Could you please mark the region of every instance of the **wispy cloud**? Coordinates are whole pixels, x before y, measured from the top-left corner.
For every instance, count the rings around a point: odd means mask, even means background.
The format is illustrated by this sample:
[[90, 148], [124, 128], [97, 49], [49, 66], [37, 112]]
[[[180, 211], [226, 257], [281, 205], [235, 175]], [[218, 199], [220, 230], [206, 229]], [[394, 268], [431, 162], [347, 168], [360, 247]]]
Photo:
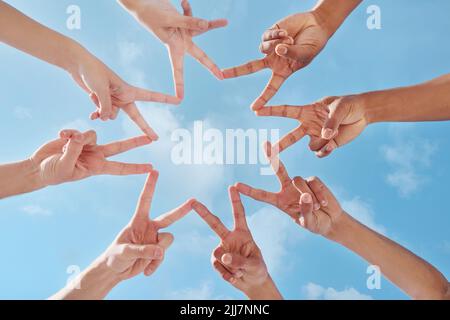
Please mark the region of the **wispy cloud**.
[[302, 288], [307, 299], [312, 300], [374, 300], [371, 296], [363, 294], [359, 292], [355, 289], [353, 287], [349, 287], [341, 291], [331, 287], [326, 288], [314, 283], [309, 283]]
[[169, 299], [178, 300], [231, 300], [231, 297], [225, 297], [221, 295], [215, 294], [213, 284], [210, 282], [203, 282], [199, 287], [182, 289], [177, 291], [172, 292], [168, 297]]
[[20, 120], [25, 120], [32, 119], [32, 116], [31, 109], [20, 106], [16, 106], [13, 111], [15, 117]]
[[425, 139], [412, 139], [404, 141], [401, 139], [394, 145], [388, 146], [386, 145], [381, 148], [382, 153], [385, 159], [392, 167], [394, 171], [390, 173], [386, 176], [387, 183], [397, 189], [401, 196], [405, 197], [419, 190], [419, 189], [427, 180], [425, 175], [421, 174], [421, 170], [430, 166], [432, 158], [437, 149], [437, 145]]
[[286, 257], [288, 254], [288, 244], [292, 241], [298, 241], [304, 237], [305, 233], [295, 224], [282, 213], [277, 210], [270, 208], [263, 208], [252, 215], [248, 217], [248, 223], [255, 240], [263, 253], [264, 259], [269, 269], [270, 273], [279, 273], [285, 271], [286, 263]]
[[375, 222], [375, 215], [370, 205], [357, 197], [351, 200], [342, 201], [342, 208], [346, 211], [356, 219], [368, 227], [384, 235], [386, 234], [386, 228], [382, 225]]
[[22, 206], [21, 210], [28, 215], [33, 216], [48, 216], [52, 215], [52, 212], [49, 210], [42, 207], [38, 205], [28, 205], [23, 207]]

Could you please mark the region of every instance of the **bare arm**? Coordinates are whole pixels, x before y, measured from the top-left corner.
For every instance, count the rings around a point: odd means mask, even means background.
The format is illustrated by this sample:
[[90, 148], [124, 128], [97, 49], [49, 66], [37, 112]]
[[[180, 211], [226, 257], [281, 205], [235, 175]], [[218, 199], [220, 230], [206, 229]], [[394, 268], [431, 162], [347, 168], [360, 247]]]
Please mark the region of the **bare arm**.
[[327, 27], [330, 36], [332, 36], [344, 22], [349, 15], [359, 6], [362, 0], [348, 0], [344, 1], [328, 0], [319, 0], [314, 9], [313, 10], [319, 18]]
[[435, 267], [398, 244], [372, 230], [358, 222], [346, 213], [342, 213], [332, 232], [326, 237], [341, 244], [354, 252], [372, 264], [378, 266], [383, 274], [391, 281], [414, 299], [449, 299], [448, 291], [449, 289], [449, 284], [447, 280]]
[[422, 84], [413, 86], [382, 91], [370, 92], [362, 95], [362, 99], [366, 112], [366, 116], [368, 123], [381, 122], [402, 122], [425, 121], [435, 121], [450, 120], [450, 73]]
[[75, 55], [79, 53], [82, 49], [80, 45], [71, 39], [40, 24], [4, 2], [0, 0], [0, 41], [38, 58], [68, 71], [71, 73], [77, 59]]
[[41, 181], [39, 174], [39, 168], [36, 167], [31, 160], [26, 160], [20, 162], [9, 164], [0, 165], [0, 199], [1, 199], [15, 195], [31, 192], [45, 187]]

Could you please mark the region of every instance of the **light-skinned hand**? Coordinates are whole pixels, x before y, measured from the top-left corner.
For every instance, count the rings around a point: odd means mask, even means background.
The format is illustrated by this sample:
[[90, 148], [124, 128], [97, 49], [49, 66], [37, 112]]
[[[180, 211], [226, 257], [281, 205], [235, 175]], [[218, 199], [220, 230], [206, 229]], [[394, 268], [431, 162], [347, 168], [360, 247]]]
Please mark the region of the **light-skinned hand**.
[[193, 17], [193, 12], [188, 0], [182, 0], [181, 4], [183, 11], [183, 15], [173, 6], [169, 0], [120, 0], [121, 4], [135, 16], [138, 21], [150, 31], [163, 43], [167, 46], [172, 66], [175, 90], [177, 98], [184, 99], [184, 58], [185, 54], [189, 54], [206, 68], [215, 76], [222, 81], [223, 75], [221, 71], [202, 49], [193, 42], [193, 38], [215, 29], [227, 26], [227, 20], [223, 19], [214, 20], [210, 21]]
[[152, 170], [151, 164], [135, 164], [112, 161], [107, 160], [107, 158], [126, 152], [132, 149], [150, 144], [152, 141], [148, 136], [141, 136], [126, 140], [103, 145], [98, 145], [96, 132], [92, 130], [82, 133], [75, 130], [64, 130], [60, 132], [60, 138], [46, 144], [37, 150], [30, 159], [39, 174], [40, 183], [45, 186], [52, 185], [56, 185], [68, 182], [75, 181], [98, 175], [132, 175], [148, 173]]
[[251, 299], [261, 299], [266, 298], [279, 299], [281, 296], [273, 282], [269, 274], [261, 252], [254, 240], [248, 226], [243, 205], [241, 201], [239, 193], [235, 187], [230, 187], [229, 192], [234, 219], [234, 227], [232, 231], [228, 230], [218, 217], [212, 214], [204, 205], [199, 202], [193, 203], [193, 208], [220, 238], [221, 242], [217, 248], [212, 252], [212, 265], [222, 277], [225, 280], [244, 293]]

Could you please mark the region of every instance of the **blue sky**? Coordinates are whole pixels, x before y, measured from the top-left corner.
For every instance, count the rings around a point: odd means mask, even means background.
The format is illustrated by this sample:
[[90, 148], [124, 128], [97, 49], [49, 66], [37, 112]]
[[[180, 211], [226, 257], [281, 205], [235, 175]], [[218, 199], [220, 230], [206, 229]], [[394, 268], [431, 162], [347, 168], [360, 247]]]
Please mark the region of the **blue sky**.
[[[445, 123], [422, 124], [381, 124], [371, 127], [354, 143], [338, 151], [330, 159], [318, 160], [309, 152], [305, 141], [286, 151], [282, 157], [291, 175], [319, 176], [333, 189], [349, 213], [404, 245], [436, 266], [446, 275], [450, 275], [449, 209], [445, 202], [450, 174], [448, 167], [450, 156], [449, 125]], [[66, 270], [71, 265], [88, 266], [110, 243], [131, 217], [145, 177], [99, 177], [72, 184], [55, 187], [0, 202], [0, 240], [2, 251], [0, 270], [0, 298], [43, 299], [63, 287], [68, 277]], [[449, 72], [450, 45], [448, 39], [450, 2], [446, 1], [377, 0], [364, 3], [347, 21], [312, 65], [290, 78], [272, 103], [307, 104], [325, 96], [346, 94], [418, 83]], [[175, 166], [170, 161], [170, 133], [177, 128], [191, 128], [194, 121], [201, 120], [215, 128], [255, 128], [280, 129], [284, 134], [297, 124], [285, 119], [256, 118], [248, 107], [264, 86], [269, 76], [268, 71], [244, 78], [219, 82], [191, 58], [186, 58], [186, 98], [180, 108], [140, 103], [140, 108], [162, 138], [158, 143], [120, 157], [123, 161], [152, 162], [161, 173], [152, 209], [153, 218], [193, 196], [204, 202], [227, 223], [232, 223], [227, 193], [228, 185], [239, 181], [274, 191], [279, 188], [275, 176], [259, 176], [259, 166]], [[91, 122], [86, 118], [92, 109], [90, 100], [65, 73], [4, 45], [0, 45], [0, 82], [3, 112], [0, 128], [0, 163], [25, 159], [43, 143], [55, 137], [61, 128], [96, 129], [101, 143], [125, 138], [139, 133], [125, 116], [109, 123]], [[366, 289], [367, 263], [342, 247], [298, 229], [287, 216], [273, 208], [249, 199], [243, 199], [252, 229], [281, 292], [289, 299], [334, 298], [406, 299], [405, 295], [383, 278], [381, 291]], [[163, 92], [172, 92], [171, 71], [165, 48], [141, 27], [114, 1], [91, 1], [9, 0], [8, 2], [48, 26], [76, 39], [129, 82]], [[237, 299], [244, 297], [219, 277], [210, 265], [210, 253], [219, 241], [194, 213], [170, 229], [177, 239], [156, 275], [150, 278], [138, 277], [115, 288], [107, 298], [114, 299], [228, 298]], [[261, 57], [258, 49], [261, 33], [280, 18], [292, 13], [308, 10], [316, 1], [252, 1], [232, 0], [208, 1], [192, 0], [196, 16], [229, 19], [230, 27], [201, 36], [195, 41], [223, 68]], [[78, 4], [82, 11], [82, 29], [74, 32], [66, 29], [66, 8], [71, 4]], [[366, 8], [373, 3], [382, 9], [382, 30], [369, 31], [366, 26]]]

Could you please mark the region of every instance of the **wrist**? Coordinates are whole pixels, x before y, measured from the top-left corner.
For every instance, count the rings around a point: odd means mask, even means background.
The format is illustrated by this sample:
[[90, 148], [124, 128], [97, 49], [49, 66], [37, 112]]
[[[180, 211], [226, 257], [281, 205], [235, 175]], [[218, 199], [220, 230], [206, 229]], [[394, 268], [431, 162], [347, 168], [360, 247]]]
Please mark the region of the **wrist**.
[[258, 286], [250, 288], [245, 292], [246, 296], [251, 300], [282, 300], [283, 298], [281, 294], [277, 288], [272, 278], [268, 275], [266, 281], [265, 279], [264, 283]]
[[99, 300], [105, 298], [111, 290], [121, 282], [120, 278], [107, 264], [107, 259], [101, 256], [88, 267], [69, 287], [64, 290], [61, 299], [76, 300]]
[[333, 35], [351, 13], [363, 0], [347, 0], [344, 2], [332, 0], [319, 0], [318, 4], [315, 6], [311, 12], [314, 14], [320, 25], [322, 25], [330, 38], [333, 36]]
[[328, 233], [324, 237], [332, 241], [343, 244], [347, 241], [347, 239], [351, 234], [355, 220], [346, 212], [342, 210], [342, 212], [333, 222], [332, 227]]
[[375, 92], [371, 92], [363, 93], [358, 95], [358, 100], [359, 98], [364, 113], [364, 117], [368, 125], [380, 122], [387, 121], [387, 115], [390, 113], [385, 111], [394, 108], [395, 102], [392, 98], [387, 92], [383, 91], [377, 91]]
[[41, 174], [41, 169], [39, 165], [31, 158], [26, 160], [25, 160], [20, 163], [21, 167], [21, 171], [23, 172], [26, 177], [26, 180], [28, 185], [27, 189], [31, 191], [38, 190], [44, 188], [48, 186], [44, 181]]
[[71, 41], [67, 46], [67, 51], [65, 54], [64, 62], [62, 68], [72, 75], [77, 74], [81, 64], [85, 61], [87, 57], [92, 55], [81, 45], [75, 41]]

